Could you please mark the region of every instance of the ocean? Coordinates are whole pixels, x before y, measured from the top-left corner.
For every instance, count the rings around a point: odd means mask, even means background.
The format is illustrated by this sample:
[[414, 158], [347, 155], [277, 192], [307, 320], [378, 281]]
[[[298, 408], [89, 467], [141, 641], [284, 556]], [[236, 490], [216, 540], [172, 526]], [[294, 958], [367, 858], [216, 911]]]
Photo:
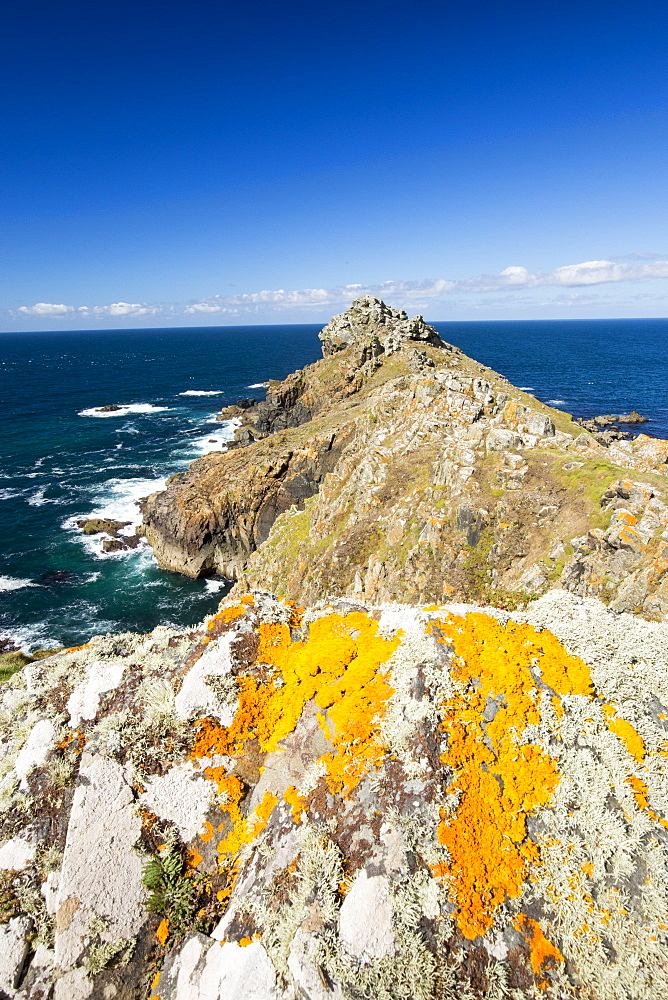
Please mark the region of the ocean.
[[[118, 553], [103, 553], [100, 538], [83, 536], [75, 521], [96, 516], [140, 523], [136, 500], [161, 487], [168, 476], [185, 468], [196, 456], [224, 448], [235, 428], [215, 421], [217, 411], [241, 397], [264, 398], [263, 381], [284, 376], [320, 357], [319, 325], [308, 325], [0, 334], [0, 377], [4, 421], [0, 443], [0, 639], [10, 639], [25, 649], [77, 645], [97, 634], [128, 631], [148, 632], [158, 624], [185, 627], [214, 611], [229, 585], [219, 579], [193, 581], [158, 569], [147, 546]], [[668, 319], [646, 320], [541, 321], [434, 323], [442, 337], [544, 401], [583, 417], [637, 409], [651, 420], [638, 429], [668, 439]], [[122, 408], [101, 415], [93, 411], [110, 403]]]

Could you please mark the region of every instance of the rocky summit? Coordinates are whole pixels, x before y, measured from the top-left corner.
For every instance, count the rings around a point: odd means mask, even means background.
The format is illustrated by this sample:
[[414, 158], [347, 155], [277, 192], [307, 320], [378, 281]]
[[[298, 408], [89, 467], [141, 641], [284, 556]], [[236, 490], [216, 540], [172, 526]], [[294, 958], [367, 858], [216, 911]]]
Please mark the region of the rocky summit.
[[663, 1000], [668, 994], [668, 558], [667, 441], [596, 437], [439, 339], [430, 326], [366, 296], [323, 329], [323, 360], [269, 386], [264, 402], [241, 401], [220, 416], [238, 420], [236, 446], [198, 460], [145, 502], [143, 530], [163, 566], [194, 576], [217, 572], [237, 581], [216, 614], [189, 628], [104, 636], [28, 663], [0, 686], [0, 1000], [624, 1000]]

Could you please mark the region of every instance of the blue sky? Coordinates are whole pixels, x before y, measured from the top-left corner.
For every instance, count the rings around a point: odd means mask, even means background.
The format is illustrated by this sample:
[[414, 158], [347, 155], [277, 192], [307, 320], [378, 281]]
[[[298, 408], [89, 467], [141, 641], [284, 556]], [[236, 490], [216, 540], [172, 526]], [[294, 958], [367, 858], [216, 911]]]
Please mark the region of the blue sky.
[[2, 15], [0, 330], [324, 321], [362, 291], [380, 294], [390, 303], [435, 319], [668, 316], [667, 5], [612, 1], [575, 4], [410, 2], [258, 3], [80, 0], [3, 0]]

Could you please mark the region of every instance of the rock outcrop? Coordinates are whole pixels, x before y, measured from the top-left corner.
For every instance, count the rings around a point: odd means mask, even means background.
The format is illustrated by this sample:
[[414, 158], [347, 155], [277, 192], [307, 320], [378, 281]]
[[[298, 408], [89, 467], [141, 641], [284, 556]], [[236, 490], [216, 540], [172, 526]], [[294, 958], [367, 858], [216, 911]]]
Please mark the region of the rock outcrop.
[[[145, 503], [143, 530], [161, 566], [192, 576], [218, 573], [238, 581], [239, 593], [257, 586], [308, 604], [334, 593], [373, 603], [393, 600], [417, 603], [460, 599], [512, 607], [555, 586], [614, 602], [614, 607], [662, 618], [668, 611], [664, 555], [668, 526], [663, 514], [668, 497], [668, 443], [644, 435], [602, 444], [564, 413], [544, 405], [442, 340], [419, 316], [412, 320], [367, 296], [322, 329], [323, 359], [279, 383], [270, 383], [265, 403], [238, 408], [237, 448], [200, 458]], [[628, 517], [642, 522], [631, 544], [615, 530], [626, 492]]]
[[443, 345], [441, 339], [434, 328], [424, 323], [422, 315], [409, 319], [405, 312], [392, 309], [379, 299], [369, 295], [355, 300], [349, 310], [335, 317], [323, 329], [319, 335], [325, 357], [349, 348], [357, 348], [358, 363], [362, 364], [373, 357], [383, 354], [392, 354], [408, 341], [420, 341], [437, 346]]
[[150, 635], [111, 635], [26, 666], [0, 689], [0, 996], [14, 1000], [84, 1000], [101, 998], [171, 1000], [441, 1000], [452, 997], [575, 1000], [658, 1000], [668, 995], [668, 671], [668, 626], [608, 610], [600, 601], [555, 589], [520, 612], [458, 605], [365, 605], [340, 598], [302, 609], [259, 592], [223, 603], [218, 613], [187, 632], [158, 627]]

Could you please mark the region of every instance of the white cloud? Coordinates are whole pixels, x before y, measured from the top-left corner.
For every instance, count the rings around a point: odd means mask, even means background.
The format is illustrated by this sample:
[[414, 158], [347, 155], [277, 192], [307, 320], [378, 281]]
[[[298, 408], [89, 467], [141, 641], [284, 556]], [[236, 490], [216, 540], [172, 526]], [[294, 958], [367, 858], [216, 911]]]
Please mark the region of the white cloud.
[[96, 307], [95, 312], [102, 312], [112, 316], [134, 316], [155, 315], [163, 311], [163, 307], [159, 306], [151, 306], [144, 304], [117, 302], [105, 307]]
[[288, 309], [326, 306], [336, 308], [350, 303], [352, 298], [367, 294], [384, 297], [396, 305], [420, 304], [424, 307], [434, 300], [445, 299], [454, 293], [485, 293], [551, 286], [577, 287], [616, 282], [668, 277], [668, 261], [656, 261], [644, 263], [623, 263], [606, 260], [596, 260], [561, 266], [549, 272], [530, 272], [525, 266], [511, 265], [499, 273], [458, 280], [430, 279], [419, 281], [401, 281], [391, 280], [375, 284], [351, 284], [329, 288], [311, 288], [288, 291], [281, 289], [225, 296], [216, 295], [192, 303], [185, 308], [185, 315], [216, 314], [236, 316], [263, 311], [260, 307], [270, 307], [277, 312]]
[[163, 314], [169, 312], [169, 308], [159, 305], [153, 305], [137, 303], [116, 302], [108, 305], [90, 307], [85, 305], [76, 307], [63, 304], [37, 303], [32, 306], [21, 306], [10, 314], [16, 316], [33, 317], [66, 318], [75, 314], [82, 318], [101, 317], [134, 317]]
[[269, 306], [279, 311], [285, 309], [323, 307], [338, 307], [349, 303], [354, 298], [367, 294], [390, 298], [399, 298], [403, 300], [435, 298], [454, 287], [455, 283], [443, 279], [431, 280], [423, 281], [388, 281], [377, 284], [350, 284], [329, 289], [313, 288], [287, 291], [283, 289], [261, 291], [254, 293], [225, 296], [217, 295], [191, 303], [183, 312], [190, 315], [215, 313], [237, 315], [243, 312], [258, 312], [262, 306]]
[[622, 263], [609, 260], [593, 260], [559, 267], [549, 272], [530, 272], [523, 266], [509, 266], [497, 275], [481, 275], [476, 278], [455, 282], [453, 286], [462, 291], [481, 292], [497, 290], [508, 287], [524, 287], [559, 286], [574, 287], [608, 283], [668, 277], [668, 261], [662, 260], [644, 263]]
[[40, 302], [30, 306], [22, 306], [17, 309], [16, 313], [23, 316], [52, 317], [65, 316], [75, 311], [74, 307], [63, 304], [57, 304]]
[[273, 290], [264, 290], [253, 293], [224, 296], [217, 295], [189, 304], [184, 311], [186, 314], [209, 313], [237, 313], [240, 307], [253, 311], [257, 311], [257, 307], [268, 305], [278, 307], [312, 306], [317, 305], [330, 304], [336, 297], [336, 290], [310, 289], [287, 291], [283, 289]]
[[[59, 319], [75, 316], [81, 320], [111, 318], [116, 320], [163, 316], [171, 318], [221, 315], [233, 318], [302, 313], [307, 317], [347, 308], [353, 298], [368, 294], [384, 298], [394, 306], [409, 309], [426, 309], [438, 302], [447, 304], [448, 308], [483, 309], [502, 302], [509, 306], [520, 301], [516, 293], [538, 288], [578, 288], [598, 285], [668, 278], [668, 260], [655, 260], [653, 254], [638, 253], [615, 259], [592, 260], [560, 266], [550, 271], [530, 271], [522, 265], [510, 265], [497, 274], [483, 274], [476, 277], [454, 280], [442, 278], [417, 281], [390, 280], [373, 284], [353, 283], [330, 288], [276, 289], [230, 295], [215, 295], [192, 302], [183, 308], [171, 306], [119, 301], [107, 305], [79, 306], [39, 302], [31, 306], [21, 306], [9, 314], [19, 318]], [[579, 301], [572, 297], [550, 299], [555, 304]], [[523, 296], [522, 301], [531, 302]]]

